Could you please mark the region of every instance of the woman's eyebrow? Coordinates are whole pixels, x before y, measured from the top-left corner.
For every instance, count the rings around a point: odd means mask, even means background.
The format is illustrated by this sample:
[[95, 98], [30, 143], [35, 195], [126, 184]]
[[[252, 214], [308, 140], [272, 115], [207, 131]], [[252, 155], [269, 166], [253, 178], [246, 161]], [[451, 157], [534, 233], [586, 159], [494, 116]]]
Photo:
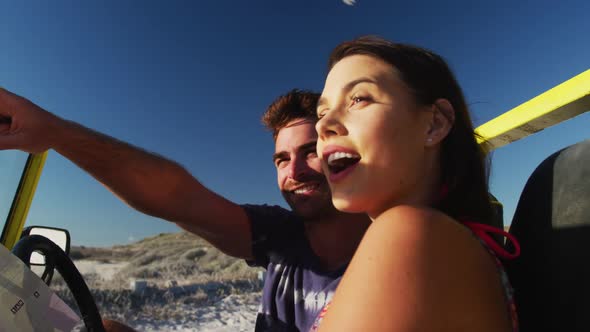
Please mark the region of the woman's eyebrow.
[[343, 91], [347, 91], [351, 90], [355, 86], [361, 83], [366, 83], [375, 84], [379, 83], [375, 79], [367, 77], [362, 77], [349, 82], [342, 88]]
[[[349, 82], [345, 84], [341, 90], [344, 91], [349, 91], [357, 85], [361, 83], [377, 84], [378, 82], [374, 78], [366, 77], [362, 77], [357, 79], [356, 79]], [[319, 109], [326, 104], [327, 104], [327, 99], [323, 96], [319, 98], [319, 100], [317, 104], [317, 109]]]

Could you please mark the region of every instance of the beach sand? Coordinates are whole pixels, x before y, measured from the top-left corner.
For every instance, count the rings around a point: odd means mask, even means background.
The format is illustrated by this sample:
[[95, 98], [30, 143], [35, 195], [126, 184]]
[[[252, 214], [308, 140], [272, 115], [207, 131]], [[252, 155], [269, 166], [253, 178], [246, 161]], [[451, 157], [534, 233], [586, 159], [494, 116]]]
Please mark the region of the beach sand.
[[[96, 301], [99, 308], [103, 307], [100, 313], [106, 318], [117, 320], [139, 331], [151, 332], [162, 331], [194, 331], [215, 332], [254, 331], [255, 322], [260, 300], [260, 290], [243, 290], [236, 293], [208, 297], [207, 301], [200, 301], [203, 303], [192, 303], [186, 299], [191, 297], [196, 292], [203, 295], [202, 289], [215, 293], [224, 293], [215, 288], [222, 283], [210, 283], [206, 285], [185, 284], [166, 287], [162, 285], [150, 285], [152, 299], [146, 302], [149, 309], [159, 313], [152, 315], [146, 314], [144, 310], [136, 315], [132, 312], [121, 312], [117, 309], [105, 310], [104, 308], [109, 305], [108, 300], [111, 296], [107, 296], [106, 300]], [[90, 280], [100, 280], [100, 284], [107, 284], [128, 264], [123, 262], [109, 263], [85, 259], [73, 261], [83, 276]], [[130, 296], [131, 290], [125, 288], [116, 298]], [[178, 300], [168, 298], [164, 300], [167, 294], [175, 294]], [[102, 298], [103, 296], [97, 296], [95, 292], [95, 298]], [[158, 302], [161, 302], [161, 308], [158, 308]], [[92, 283], [87, 281], [92, 290]], [[162, 301], [158, 301], [158, 297], [162, 298]], [[182, 292], [189, 294], [184, 296]], [[161, 296], [153, 294], [165, 294]], [[161, 314], [164, 310], [167, 314]]]

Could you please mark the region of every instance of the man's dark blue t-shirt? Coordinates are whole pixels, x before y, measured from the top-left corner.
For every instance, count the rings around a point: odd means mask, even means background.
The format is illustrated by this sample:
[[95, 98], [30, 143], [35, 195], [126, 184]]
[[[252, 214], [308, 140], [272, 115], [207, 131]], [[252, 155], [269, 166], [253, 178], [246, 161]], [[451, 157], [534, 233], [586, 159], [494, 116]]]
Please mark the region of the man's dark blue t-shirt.
[[262, 297], [262, 301], [257, 318], [255, 331], [296, 331], [307, 332], [324, 306], [330, 301], [345, 269], [345, 266], [335, 271], [324, 271], [317, 256], [313, 252], [305, 234], [303, 221], [293, 213], [278, 206], [271, 206], [243, 205], [251, 222], [254, 259], [249, 264], [267, 268]]

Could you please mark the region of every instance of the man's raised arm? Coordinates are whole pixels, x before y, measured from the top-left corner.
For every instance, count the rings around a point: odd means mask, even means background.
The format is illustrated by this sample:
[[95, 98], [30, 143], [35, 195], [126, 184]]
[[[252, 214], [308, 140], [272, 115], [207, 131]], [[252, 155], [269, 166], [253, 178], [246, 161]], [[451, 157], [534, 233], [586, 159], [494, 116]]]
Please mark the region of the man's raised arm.
[[26, 99], [0, 88], [0, 149], [17, 149], [32, 153], [39, 153], [49, 149], [53, 149], [89, 173], [127, 204], [141, 212], [173, 222], [181, 227], [202, 237], [227, 254], [243, 258], [252, 258], [250, 223], [244, 210], [238, 205], [207, 189], [179, 164], [103, 134], [94, 131], [73, 122], [62, 119], [42, 109]]

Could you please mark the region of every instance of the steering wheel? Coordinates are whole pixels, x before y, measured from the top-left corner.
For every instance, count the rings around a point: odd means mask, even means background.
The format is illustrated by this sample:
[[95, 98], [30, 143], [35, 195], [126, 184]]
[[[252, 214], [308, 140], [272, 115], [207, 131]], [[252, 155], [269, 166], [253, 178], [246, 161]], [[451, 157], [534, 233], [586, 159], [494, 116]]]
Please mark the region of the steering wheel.
[[105, 332], [101, 317], [90, 291], [79, 271], [63, 250], [52, 241], [40, 235], [31, 235], [23, 238], [12, 248], [12, 253], [18, 257], [29, 267], [31, 254], [35, 251], [41, 252], [45, 257], [45, 261], [46, 267], [42, 277], [48, 285], [53, 274], [53, 269], [56, 268], [63, 278], [72, 293], [77, 304], [84, 322], [86, 328], [88, 332]]

